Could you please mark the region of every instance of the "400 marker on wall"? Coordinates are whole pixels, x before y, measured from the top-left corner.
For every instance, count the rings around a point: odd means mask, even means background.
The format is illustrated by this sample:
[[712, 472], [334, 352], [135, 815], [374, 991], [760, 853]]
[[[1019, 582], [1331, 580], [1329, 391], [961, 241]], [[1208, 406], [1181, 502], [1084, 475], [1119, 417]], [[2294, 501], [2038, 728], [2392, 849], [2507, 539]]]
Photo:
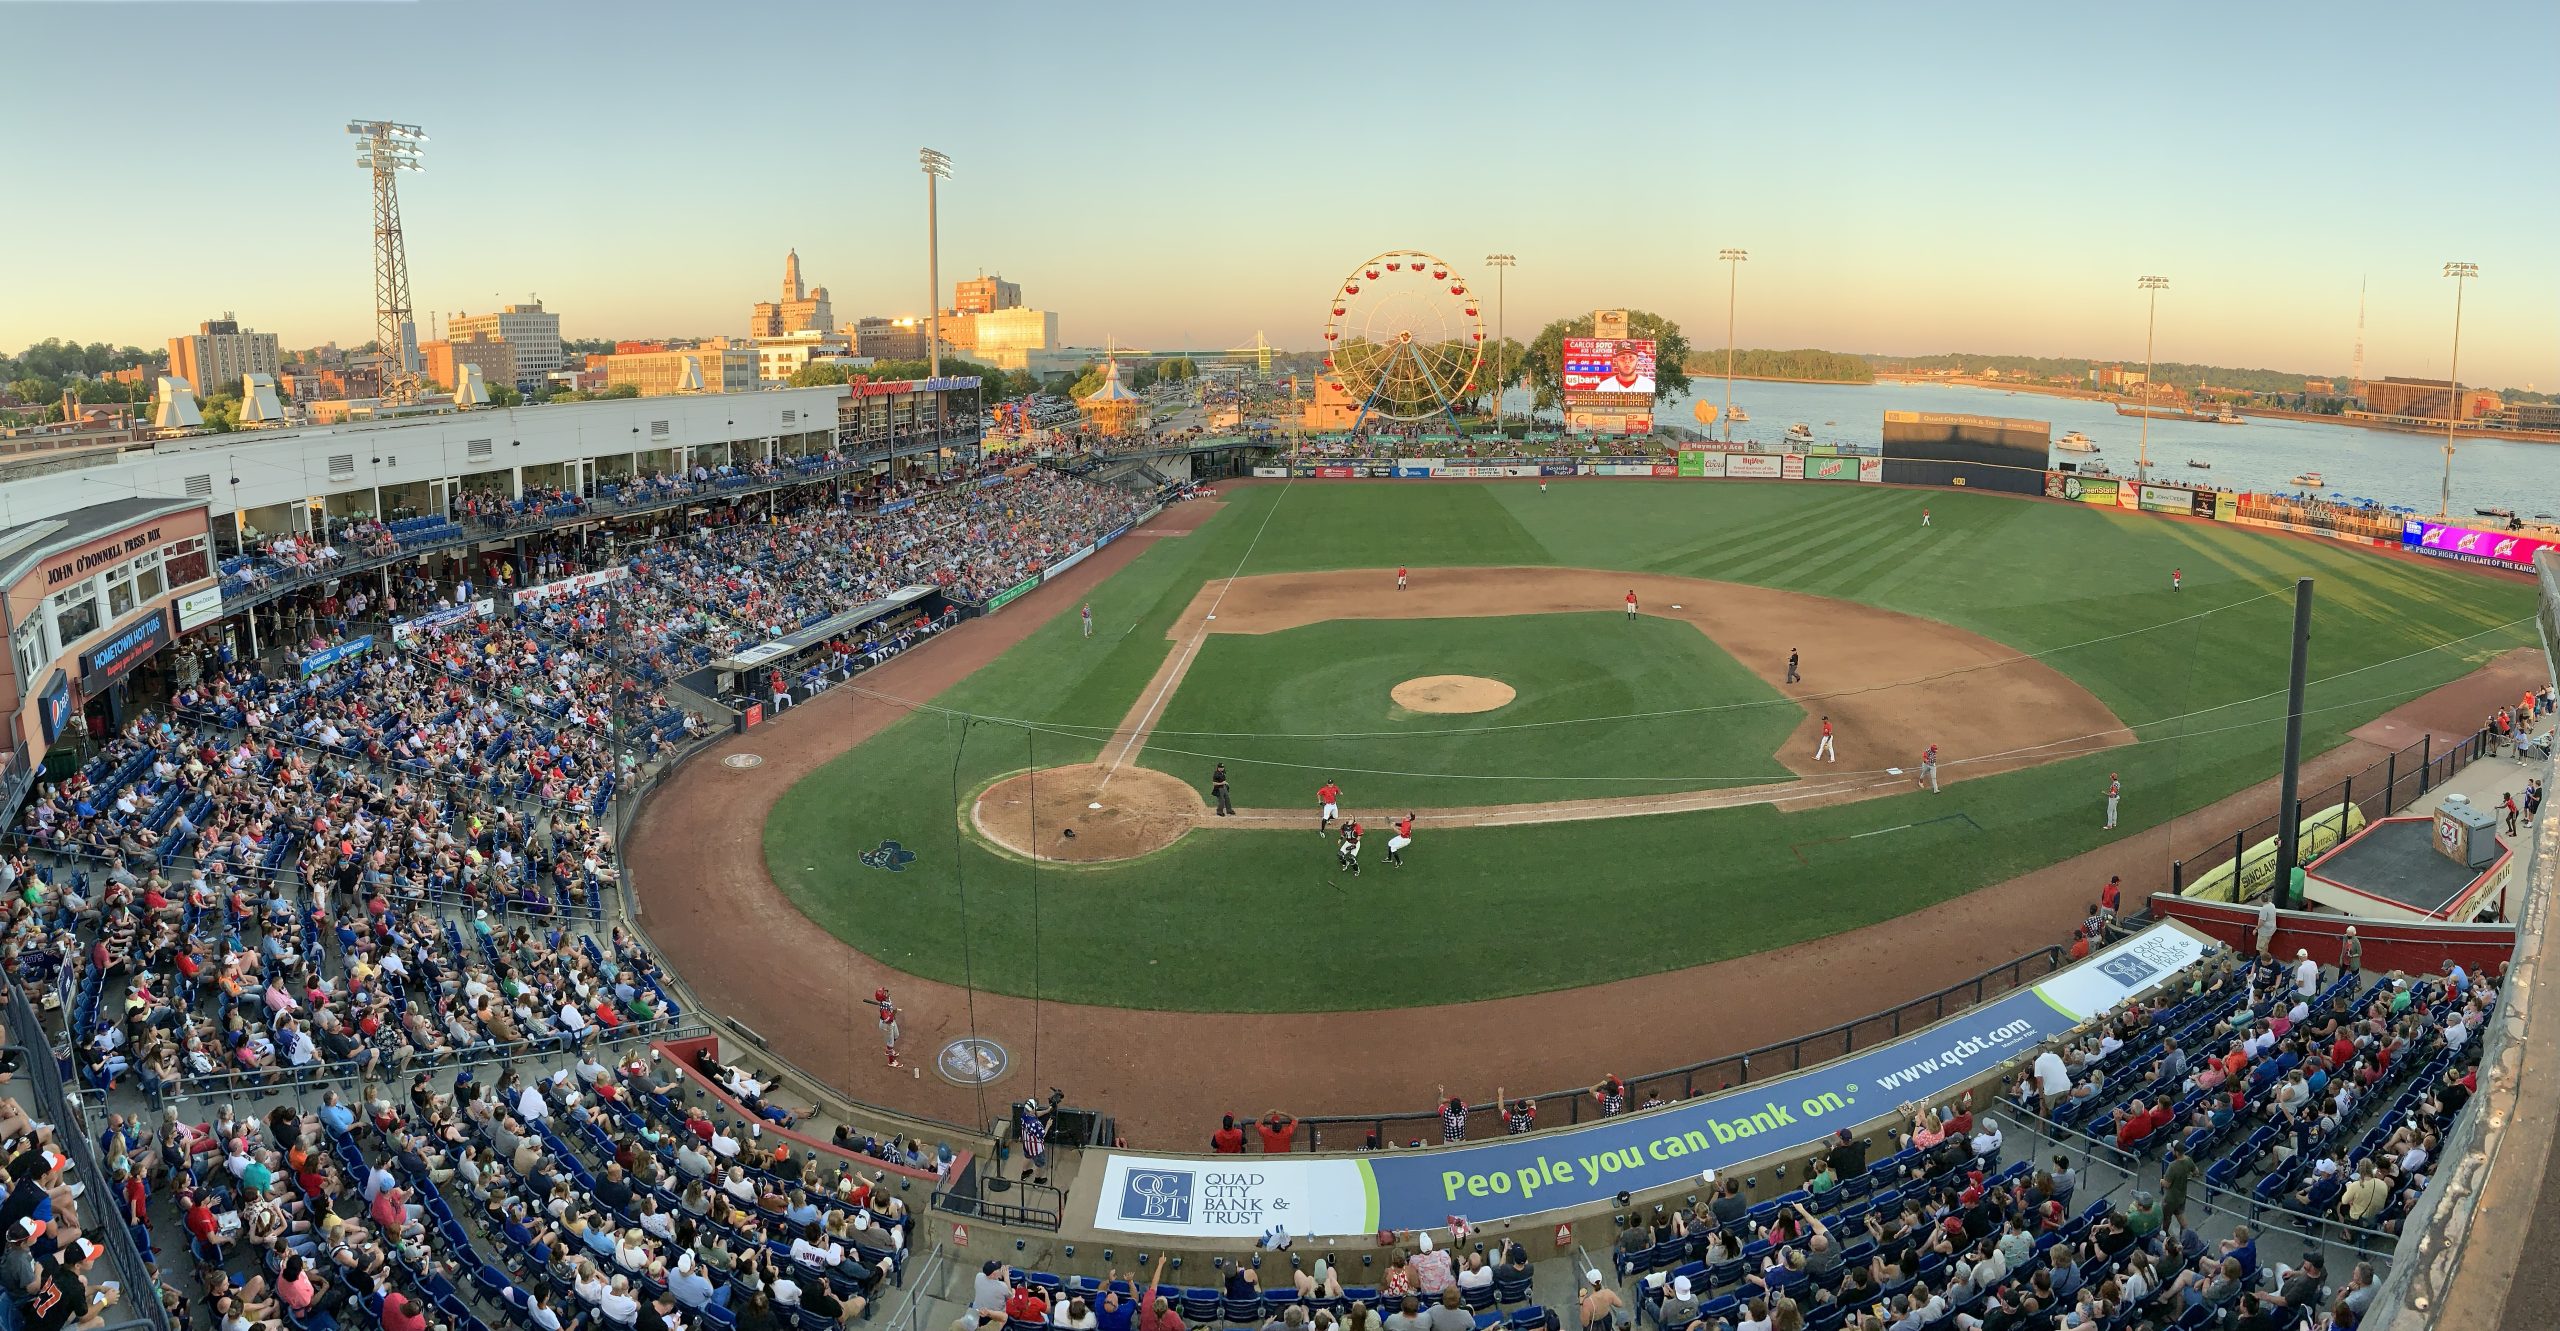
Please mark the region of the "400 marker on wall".
[[1355, 266], [1333, 292], [1324, 333], [1324, 373], [1358, 407], [1354, 428], [1372, 421], [1415, 422], [1454, 415], [1477, 391], [1484, 361], [1485, 335], [1480, 303], [1467, 281], [1444, 260], [1419, 250], [1390, 250]]

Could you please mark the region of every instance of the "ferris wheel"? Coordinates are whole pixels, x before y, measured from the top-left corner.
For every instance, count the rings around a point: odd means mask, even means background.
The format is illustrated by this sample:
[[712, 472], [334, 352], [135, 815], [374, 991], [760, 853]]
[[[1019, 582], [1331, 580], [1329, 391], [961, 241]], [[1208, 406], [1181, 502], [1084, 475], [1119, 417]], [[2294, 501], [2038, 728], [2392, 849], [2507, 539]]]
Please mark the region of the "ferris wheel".
[[1474, 394], [1484, 358], [1484, 329], [1478, 301], [1465, 280], [1440, 258], [1418, 250], [1393, 250], [1378, 255], [1355, 267], [1332, 294], [1325, 331], [1324, 373], [1360, 408], [1355, 425], [1372, 417], [1407, 422], [1454, 414], [1457, 404]]

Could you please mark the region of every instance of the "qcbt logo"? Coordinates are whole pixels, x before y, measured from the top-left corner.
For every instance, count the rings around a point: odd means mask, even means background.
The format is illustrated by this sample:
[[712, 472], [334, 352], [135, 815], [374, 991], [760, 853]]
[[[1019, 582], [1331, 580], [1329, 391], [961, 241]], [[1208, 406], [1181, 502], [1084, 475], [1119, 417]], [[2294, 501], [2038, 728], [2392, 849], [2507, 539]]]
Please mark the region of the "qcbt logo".
[[1120, 1214], [1122, 1219], [1188, 1223], [1191, 1217], [1194, 1198], [1194, 1174], [1190, 1171], [1146, 1169], [1129, 1171], [1125, 1176]]
[[2163, 969], [2152, 961], [2131, 950], [2127, 950], [2103, 962], [2099, 968], [2101, 972], [2128, 990], [2139, 989]]

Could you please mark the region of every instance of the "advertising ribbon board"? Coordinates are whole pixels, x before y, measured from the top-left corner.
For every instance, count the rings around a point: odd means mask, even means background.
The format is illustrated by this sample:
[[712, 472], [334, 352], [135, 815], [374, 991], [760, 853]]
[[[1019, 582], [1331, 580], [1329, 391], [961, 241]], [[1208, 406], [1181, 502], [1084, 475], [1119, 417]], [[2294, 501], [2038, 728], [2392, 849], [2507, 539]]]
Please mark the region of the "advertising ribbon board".
[[222, 596], [220, 588], [216, 586], [200, 590], [180, 597], [176, 603], [179, 632], [186, 632], [220, 616]]
[[2194, 508], [2193, 492], [2179, 487], [2146, 484], [2139, 486], [2138, 506], [2142, 511], [2185, 516], [2192, 515]]
[[305, 679], [336, 664], [364, 655], [374, 647], [373, 635], [363, 635], [306, 655], [300, 660], [300, 675]]
[[57, 669], [38, 696], [41, 724], [44, 743], [49, 747], [66, 727], [73, 714], [71, 700], [70, 682], [66, 672]]
[[2050, 483], [2047, 492], [2059, 498], [2100, 506], [2113, 507], [2117, 504], [2118, 483], [2114, 477], [2089, 477], [2071, 473], [2049, 473], [2050, 477], [2059, 477], [2058, 489]]
[[1859, 472], [1858, 458], [1846, 456], [1807, 455], [1803, 461], [1803, 478], [1809, 480], [1857, 480]]
[[1252, 469], [1252, 476], [1263, 478], [1286, 478], [1290, 473], [1287, 468], [1275, 466], [1257, 466]]
[[2413, 518], [2404, 522], [2402, 541], [2404, 548], [2439, 558], [2518, 570], [2531, 570], [2535, 556], [2545, 549], [2560, 549], [2560, 541], [2452, 526]]
[[1096, 547], [1087, 545], [1044, 570], [1041, 576], [1042, 581], [1054, 580], [1090, 556]]
[[1129, 524], [1122, 524], [1099, 537], [1095, 543], [1095, 548], [1099, 549], [1105, 547], [1126, 533], [1129, 529]]
[[1034, 575], [1013, 586], [998, 593], [987, 602], [987, 610], [991, 613], [1003, 607], [1041, 585], [1043, 581], [1042, 576]]
[[1429, 1229], [1461, 1213], [1478, 1226], [1607, 1201], [1618, 1192], [1692, 1183], [1703, 1168], [1727, 1168], [1773, 1153], [1802, 1150], [1839, 1128], [1890, 1117], [1900, 1102], [1923, 1102], [2020, 1057], [2092, 1016], [2174, 978], [2204, 956], [2211, 940], [2176, 924], [2161, 924], [2025, 989], [1913, 1035], [1822, 1066], [1653, 1112], [1615, 1117], [1563, 1131], [1442, 1149], [1340, 1158], [1107, 1156], [1093, 1216], [1096, 1228], [1136, 1234], [1251, 1241], [1278, 1224], [1303, 1237], [1366, 1236], [1383, 1229]]
[[532, 605], [556, 596], [576, 594], [622, 580], [628, 576], [628, 569], [620, 564], [602, 569], [520, 589], [512, 594], [512, 603], [518, 606]]
[[101, 645], [82, 654], [80, 660], [82, 668], [81, 691], [84, 697], [97, 697], [118, 679], [166, 645], [169, 640], [169, 617], [164, 610], [153, 610], [147, 618], [135, 623]]
[[879, 506], [878, 513], [883, 516], [914, 507], [917, 501], [912, 498], [901, 498], [895, 500], [887, 501]]
[[1346, 466], [1324, 466], [1316, 468], [1315, 475], [1321, 478], [1353, 478], [1361, 475], [1360, 469]]
[[1708, 466], [1711, 457], [1715, 461], [1714, 475], [1722, 475], [1722, 455], [1690, 450], [1684, 450], [1677, 454], [1676, 464], [1679, 475], [1683, 477], [1704, 477], [1710, 474]]
[[495, 605], [494, 599], [485, 598], [462, 605], [420, 615], [391, 627], [390, 636], [394, 646], [406, 647], [421, 634], [491, 613]]
[[1723, 474], [1728, 477], [1777, 479], [1782, 476], [1781, 458], [1774, 455], [1737, 453], [1724, 456]]

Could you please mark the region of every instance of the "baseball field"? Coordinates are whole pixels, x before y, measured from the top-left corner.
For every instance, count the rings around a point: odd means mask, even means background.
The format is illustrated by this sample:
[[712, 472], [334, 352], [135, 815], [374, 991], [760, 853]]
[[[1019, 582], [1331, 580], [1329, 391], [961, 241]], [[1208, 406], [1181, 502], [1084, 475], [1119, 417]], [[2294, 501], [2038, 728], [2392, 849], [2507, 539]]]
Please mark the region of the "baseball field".
[[[2531, 637], [2531, 591], [2518, 582], [2234, 527], [1979, 495], [1814, 485], [1273, 482], [1231, 487], [1194, 530], [1131, 534], [1144, 550], [1090, 591], [1094, 634], [1064, 605], [1012, 648], [782, 793], [761, 833], [770, 877], [808, 918], [891, 968], [996, 992], [1150, 1010], [1277, 1012], [1404, 1007], [1572, 987], [1739, 957], [1885, 920], [2020, 875], [2211, 804], [2272, 774], [2281, 750], [2293, 579], [2317, 579], [2306, 753]], [[1337, 838], [1316, 831], [1315, 790], [1330, 779], [1371, 832], [1357, 877], [1337, 870]], [[1420, 812], [1404, 867], [1383, 863], [1388, 821]], [[1210, 769], [1224, 762], [1238, 816], [1210, 812]], [[2120, 827], [2101, 829], [2109, 774], [2124, 782]], [[1813, 756], [1823, 717], [1835, 723], [1836, 761]], [[1935, 745], [1942, 791], [1922, 786], [1921, 756]]]

